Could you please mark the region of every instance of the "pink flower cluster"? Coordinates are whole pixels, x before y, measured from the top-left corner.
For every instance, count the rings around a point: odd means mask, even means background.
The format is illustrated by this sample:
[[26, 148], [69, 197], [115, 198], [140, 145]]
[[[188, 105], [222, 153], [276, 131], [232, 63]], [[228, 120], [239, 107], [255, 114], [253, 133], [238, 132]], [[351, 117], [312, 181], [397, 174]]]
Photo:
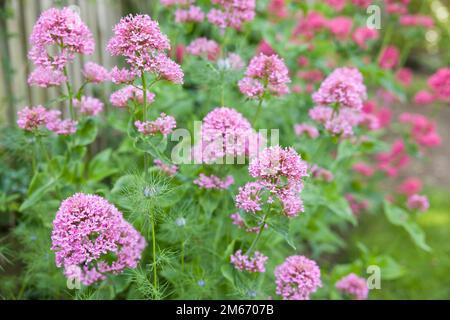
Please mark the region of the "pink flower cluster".
[[345, 197], [349, 205], [352, 212], [355, 216], [359, 216], [361, 213], [362, 212], [368, 209], [369, 205], [369, 204], [367, 200], [359, 200], [355, 198], [352, 194], [346, 194]]
[[384, 48], [381, 54], [379, 62], [379, 66], [383, 69], [391, 69], [395, 67], [399, 62], [400, 57], [400, 53], [398, 49], [394, 46], [389, 46], [385, 48]]
[[[52, 249], [55, 253], [57, 267], [64, 267], [66, 276], [71, 277], [76, 276], [84, 285], [90, 285], [96, 281], [105, 279], [107, 273], [118, 274], [126, 268], [135, 268], [146, 245], [145, 239], [134, 229], [132, 225], [125, 221], [120, 211], [113, 205], [103, 198], [95, 195], [89, 195], [78, 193], [63, 201], [53, 222], [52, 243]], [[111, 256], [115, 257], [112, 262], [107, 259]]]
[[104, 106], [103, 102], [96, 98], [90, 97], [82, 96], [80, 100], [74, 99], [73, 104], [75, 108], [78, 108], [81, 114], [89, 115], [94, 116], [98, 114], [103, 111]]
[[368, 296], [369, 290], [368, 285], [367, 287], [366, 279], [360, 277], [353, 273], [352, 273], [339, 280], [336, 284], [336, 288], [340, 291], [351, 296], [353, 299], [360, 300], [366, 300]]
[[427, 28], [431, 28], [434, 26], [434, 22], [432, 17], [423, 15], [405, 15], [401, 16], [399, 21], [401, 25], [406, 26], [419, 26]]
[[387, 13], [403, 15], [407, 13], [408, 11], [408, 6], [410, 2], [410, 0], [385, 0], [385, 8]]
[[62, 71], [48, 67], [38, 67], [29, 75], [27, 83], [31, 86], [36, 86], [46, 88], [54, 86], [58, 86], [62, 84], [67, 81], [67, 78]]
[[26, 107], [21, 110], [17, 112], [18, 118], [17, 123], [20, 128], [27, 131], [32, 131], [40, 128], [45, 127], [49, 130], [59, 135], [69, 135], [75, 133], [77, 128], [77, 122], [70, 120], [61, 120], [61, 112], [58, 110], [48, 110], [42, 106], [37, 106], [35, 107]]
[[429, 202], [427, 197], [421, 195], [415, 194], [408, 197], [407, 204], [408, 208], [412, 210], [417, 210], [423, 212], [427, 211], [429, 208]]
[[339, 40], [342, 40], [347, 39], [350, 34], [352, 30], [353, 21], [351, 18], [344, 16], [339, 16], [334, 18], [330, 19], [326, 22], [326, 26], [331, 33]]
[[[43, 12], [34, 26], [30, 38], [31, 48], [28, 55], [35, 65], [46, 68], [61, 70], [66, 66], [66, 64], [74, 59], [76, 54], [88, 55], [93, 53], [95, 45], [92, 33], [84, 23], [78, 14], [69, 8], [66, 7], [61, 9], [51, 8]], [[52, 46], [58, 49], [56, 54], [52, 55], [50, 54]]]
[[309, 259], [303, 256], [290, 256], [280, 265], [276, 267], [275, 271], [276, 285], [276, 293], [281, 296], [285, 300], [309, 300], [312, 293], [316, 292], [318, 288], [322, 286], [322, 283], [320, 277], [320, 270], [315, 261]]
[[356, 29], [353, 33], [352, 38], [355, 43], [361, 48], [365, 50], [367, 49], [367, 42], [371, 40], [377, 40], [379, 36], [379, 32], [375, 29], [370, 28], [366, 27], [361, 27]]
[[172, 116], [168, 116], [162, 112], [157, 119], [153, 121], [144, 121], [146, 122], [139, 121], [135, 121], [135, 125], [138, 131], [144, 135], [154, 135], [160, 133], [165, 136], [171, 133], [176, 127], [176, 120]]
[[[244, 221], [240, 215], [239, 213], [234, 213], [230, 215], [231, 220], [232, 218], [232, 223], [238, 227], [239, 229], [243, 229], [247, 232], [252, 233], [257, 233], [260, 231], [261, 227], [262, 226], [247, 227]], [[265, 228], [269, 227], [266, 225], [268, 224], [264, 225], [264, 229]]]
[[170, 176], [173, 176], [177, 174], [178, 168], [176, 165], [171, 165], [164, 163], [159, 159], [155, 159], [154, 161], [154, 165], [160, 169], [163, 172]]
[[197, 6], [192, 5], [187, 9], [180, 9], [176, 10], [175, 15], [175, 20], [178, 24], [179, 23], [200, 22], [204, 20], [205, 15], [201, 8]]
[[156, 74], [160, 78], [176, 83], [182, 83], [184, 75], [179, 65], [170, 59], [164, 52], [170, 49], [170, 45], [169, 40], [166, 35], [161, 32], [158, 22], [154, 21], [147, 15], [130, 15], [121, 19], [119, 23], [114, 28], [114, 35], [110, 40], [107, 46], [107, 50], [114, 56], [124, 56], [131, 68], [131, 72], [137, 75], [141, 75], [144, 71]]
[[298, 23], [293, 32], [294, 36], [302, 35], [308, 39], [312, 39], [318, 31], [322, 30], [326, 25], [327, 20], [319, 12], [311, 11], [306, 16], [301, 18]]
[[217, 160], [223, 159], [226, 156], [251, 156], [257, 152], [262, 138], [256, 133], [255, 133], [247, 119], [241, 114], [234, 109], [225, 107], [216, 108], [207, 115], [203, 120], [201, 131], [201, 143], [194, 147], [194, 156], [197, 162], [211, 163]]
[[322, 123], [327, 131], [334, 135], [341, 135], [345, 137], [353, 136], [353, 127], [359, 124], [362, 119], [361, 111], [363, 107], [363, 102], [367, 97], [366, 88], [363, 82], [362, 76], [358, 70], [354, 68], [338, 68], [333, 71], [322, 83], [318, 91], [311, 95], [316, 106], [308, 112], [310, 117], [317, 122]]
[[188, 5], [194, 2], [194, 0], [160, 0], [161, 4], [166, 7], [169, 7], [179, 5]]
[[231, 262], [237, 270], [242, 271], [246, 271], [254, 273], [256, 272], [263, 273], [265, 272], [265, 265], [268, 259], [268, 257], [257, 251], [255, 252], [253, 257], [247, 256], [248, 255], [243, 255], [241, 250], [237, 250], [230, 258]]
[[382, 107], [378, 106], [375, 102], [371, 101], [366, 101], [363, 106], [362, 113], [361, 125], [367, 126], [369, 130], [375, 130], [387, 127], [391, 123], [392, 115], [392, 110], [388, 107]]
[[326, 182], [330, 182], [334, 180], [334, 176], [332, 172], [328, 170], [318, 166], [316, 164], [311, 167], [311, 176], [314, 178], [322, 180]]
[[296, 124], [294, 127], [294, 131], [297, 136], [302, 136], [300, 135], [306, 134], [306, 135], [310, 137], [308, 138], [315, 139], [319, 136], [319, 132], [317, 128], [311, 125], [303, 123], [304, 124]]
[[205, 57], [209, 60], [214, 61], [219, 57], [220, 52], [220, 48], [218, 44], [214, 40], [210, 40], [204, 37], [196, 39], [189, 44], [186, 48], [186, 52], [192, 55], [197, 56]]
[[439, 135], [436, 131], [436, 124], [425, 116], [420, 114], [410, 113], [404, 113], [400, 115], [399, 120], [402, 123], [411, 124], [411, 135], [413, 138], [419, 145], [427, 147], [433, 147], [437, 146], [441, 144], [441, 139]]
[[223, 179], [221, 179], [218, 177], [213, 175], [207, 176], [205, 174], [201, 173], [198, 178], [192, 182], [201, 188], [205, 189], [209, 189], [224, 190], [229, 188], [234, 182], [234, 178], [230, 175]]
[[406, 179], [398, 186], [397, 191], [398, 193], [403, 194], [407, 196], [411, 196], [418, 193], [422, 190], [422, 182], [419, 178], [411, 177]]
[[256, 0], [211, 0], [211, 2], [220, 6], [220, 9], [211, 9], [207, 16], [209, 22], [223, 29], [229, 27], [239, 30], [241, 29], [243, 23], [253, 20], [255, 16], [255, 10]]
[[406, 166], [410, 162], [410, 158], [406, 151], [406, 146], [402, 140], [396, 140], [392, 145], [390, 152], [380, 153], [376, 155], [377, 162], [377, 166], [380, 170], [384, 171], [387, 175], [392, 177], [397, 176], [400, 169]]
[[414, 97], [414, 101], [416, 104], [424, 106], [424, 105], [428, 105], [434, 102], [435, 100], [435, 99], [434, 95], [426, 90], [419, 90]]
[[303, 187], [302, 177], [307, 176], [307, 165], [300, 157], [294, 149], [276, 146], [264, 149], [257, 157], [252, 160], [249, 166], [249, 172], [251, 176], [259, 180], [255, 182], [249, 182], [245, 186], [240, 188], [236, 200], [236, 206], [245, 211], [254, 213], [262, 210], [262, 200], [263, 192], [266, 191], [270, 194], [267, 199], [267, 203], [273, 203], [273, 195], [282, 203], [284, 214], [289, 217], [294, 217], [304, 210], [303, 203], [300, 197], [300, 193]]
[[[143, 90], [132, 85], [129, 85], [112, 93], [110, 97], [110, 101], [113, 106], [120, 108], [125, 108], [128, 106], [128, 102], [131, 101], [138, 104], [143, 104]], [[154, 102], [155, 95], [151, 92], [147, 91], [147, 104]]]
[[251, 98], [261, 98], [266, 92], [276, 96], [280, 96], [288, 93], [289, 91], [287, 84], [291, 82], [288, 69], [284, 63], [283, 59], [279, 58], [276, 54], [269, 56], [262, 53], [251, 59], [245, 75], [246, 77], [238, 82], [239, 88], [242, 93]]
[[107, 69], [100, 65], [96, 63], [92, 62], [87, 62], [84, 66], [83, 71], [83, 75], [86, 79], [88, 82], [95, 83], [100, 83], [111, 80], [110, 79], [110, 74]]
[[410, 85], [413, 79], [413, 75], [412, 71], [408, 68], [400, 68], [395, 74], [395, 76], [396, 80], [406, 87]]
[[450, 68], [441, 68], [434, 74], [428, 79], [428, 86], [432, 89], [433, 93], [436, 98], [445, 102], [450, 102]]
[[369, 177], [373, 176], [374, 172], [375, 174], [375, 169], [371, 166], [365, 163], [361, 162], [357, 163], [356, 163], [352, 166], [352, 170], [364, 176]]

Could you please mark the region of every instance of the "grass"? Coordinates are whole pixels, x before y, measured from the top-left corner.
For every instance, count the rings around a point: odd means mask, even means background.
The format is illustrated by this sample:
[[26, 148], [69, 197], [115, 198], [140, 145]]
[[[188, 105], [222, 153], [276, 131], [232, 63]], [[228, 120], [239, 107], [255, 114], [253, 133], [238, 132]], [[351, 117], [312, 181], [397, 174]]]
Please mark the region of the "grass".
[[430, 210], [419, 217], [417, 221], [426, 233], [428, 245], [432, 248], [432, 252], [426, 252], [416, 247], [404, 230], [389, 224], [383, 215], [370, 216], [365, 218], [354, 236], [359, 239], [364, 239], [364, 243], [370, 248], [380, 253], [391, 255], [405, 270], [403, 277], [395, 280], [382, 282], [381, 290], [373, 290], [369, 296], [373, 299], [450, 299], [450, 205], [449, 190], [448, 194], [432, 192]]

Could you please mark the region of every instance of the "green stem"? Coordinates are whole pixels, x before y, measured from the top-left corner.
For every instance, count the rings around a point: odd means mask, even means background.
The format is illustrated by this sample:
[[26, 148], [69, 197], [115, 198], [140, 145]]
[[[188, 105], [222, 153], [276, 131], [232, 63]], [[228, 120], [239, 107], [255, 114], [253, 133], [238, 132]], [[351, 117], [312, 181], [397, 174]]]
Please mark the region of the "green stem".
[[157, 270], [156, 249], [156, 243], [155, 224], [155, 220], [153, 212], [152, 213], [152, 241], [153, 261], [153, 267], [154, 285], [156, 292], [158, 287]]
[[249, 248], [246, 253], [246, 255], [249, 255], [255, 247], [261, 237], [262, 233], [265, 228], [266, 223], [268, 215], [268, 213], [266, 213], [263, 218], [262, 224], [260, 225], [260, 229], [257, 235]]
[[181, 269], [183, 273], [184, 271], [184, 267], [185, 251], [185, 241], [182, 241], [181, 246]]
[[[145, 122], [147, 118], [147, 85], [145, 75], [142, 71], [141, 79], [142, 83], [143, 97], [143, 122]], [[148, 154], [146, 153], [144, 153], [144, 177], [147, 177], [149, 164]]]
[[260, 98], [257, 108], [254, 119], [253, 120], [253, 125], [251, 125], [255, 128], [259, 117], [261, 112], [263, 99], [261, 98]]
[[66, 83], [66, 87], [68, 92], [69, 108], [70, 114], [72, 120], [76, 120], [76, 117], [73, 105], [73, 90], [69, 80], [67, 69], [67, 67], [64, 67], [63, 72], [67, 79]]

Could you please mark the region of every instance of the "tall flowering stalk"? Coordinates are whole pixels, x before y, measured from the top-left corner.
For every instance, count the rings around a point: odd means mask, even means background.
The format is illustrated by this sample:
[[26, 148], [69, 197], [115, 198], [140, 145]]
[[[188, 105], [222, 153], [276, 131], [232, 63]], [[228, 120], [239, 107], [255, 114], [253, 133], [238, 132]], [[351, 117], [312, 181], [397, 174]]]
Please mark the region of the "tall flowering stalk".
[[[142, 121], [136, 121], [135, 125], [137, 129], [144, 137], [149, 135], [151, 136], [159, 132], [165, 135], [171, 132], [175, 122], [173, 118], [163, 115], [155, 121], [148, 121], [148, 100], [153, 94], [148, 91], [155, 83], [161, 80], [165, 80], [177, 84], [183, 84], [183, 73], [179, 65], [170, 59], [165, 52], [170, 49], [170, 43], [168, 37], [160, 31], [158, 22], [154, 21], [147, 15], [130, 15], [121, 19], [119, 23], [114, 27], [114, 35], [110, 40], [106, 49], [114, 56], [123, 56], [130, 67], [125, 69], [114, 68], [112, 75], [112, 82], [119, 84], [126, 84], [136, 86], [134, 83], [137, 77], [141, 82], [140, 90], [142, 91]], [[156, 290], [158, 288], [157, 265], [157, 251], [155, 226], [156, 222], [155, 214], [154, 210], [150, 210], [152, 225], [151, 229], [152, 239], [153, 263], [153, 283]], [[148, 174], [149, 162], [148, 154], [144, 152], [144, 178], [146, 179]], [[148, 83], [146, 75], [148, 73], [154, 75], [152, 82]], [[141, 191], [145, 193], [146, 189]]]

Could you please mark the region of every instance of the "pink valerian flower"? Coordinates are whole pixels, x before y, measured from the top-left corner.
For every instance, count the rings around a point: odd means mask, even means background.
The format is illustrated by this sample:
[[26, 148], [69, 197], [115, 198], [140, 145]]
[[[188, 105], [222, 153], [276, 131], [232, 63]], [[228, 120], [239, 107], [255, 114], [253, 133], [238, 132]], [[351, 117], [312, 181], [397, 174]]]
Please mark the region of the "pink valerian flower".
[[178, 168], [176, 165], [172, 165], [164, 163], [159, 159], [155, 159], [154, 161], [154, 165], [160, 169], [163, 172], [170, 176], [173, 176], [177, 174]]
[[110, 79], [110, 74], [107, 69], [100, 65], [96, 63], [92, 62], [87, 62], [84, 66], [83, 70], [82, 72], [87, 81], [93, 83], [100, 83], [111, 80]]
[[[276, 197], [279, 199], [283, 208], [283, 214], [289, 218], [293, 218], [299, 215], [299, 213], [304, 212], [304, 205], [302, 199], [300, 198], [300, 194], [303, 188], [303, 182], [298, 182], [294, 183], [291, 183], [284, 187], [276, 187], [275, 190], [270, 192], [275, 192]], [[274, 186], [270, 186], [270, 188], [274, 188]], [[270, 198], [268, 202], [270, 203]]]
[[[110, 101], [113, 106], [120, 108], [126, 108], [128, 105], [128, 101], [132, 101], [138, 104], [143, 104], [143, 90], [134, 86], [129, 85], [112, 93], [110, 97]], [[154, 102], [155, 95], [151, 92], [147, 90], [147, 104]]]
[[232, 52], [230, 52], [225, 60], [225, 64], [230, 68], [234, 70], [239, 70], [245, 67], [244, 60], [243, 62], [241, 56], [236, 53]]
[[47, 121], [47, 109], [40, 105], [33, 107], [26, 107], [16, 113], [18, 117], [17, 123], [18, 127], [24, 130], [28, 131], [32, 131], [46, 125]]
[[316, 292], [318, 288], [322, 286], [322, 283], [320, 277], [320, 270], [315, 261], [309, 259], [303, 256], [290, 256], [280, 265], [275, 268], [276, 289], [276, 293], [281, 296], [285, 300], [309, 300], [312, 293]]
[[320, 31], [326, 27], [327, 19], [322, 16], [319, 12], [311, 11], [305, 17], [301, 17], [298, 23], [293, 32], [294, 36], [302, 35], [308, 39], [312, 39], [318, 31]]
[[435, 98], [433, 94], [428, 91], [424, 90], [419, 90], [414, 97], [414, 102], [417, 104], [422, 106], [431, 104], [432, 103], [435, 101]]
[[107, 46], [107, 50], [114, 56], [124, 56], [129, 64], [134, 68], [139, 70], [143, 69], [147, 71], [147, 65], [153, 58], [153, 54], [158, 51], [162, 51], [170, 49], [170, 45], [169, 40], [166, 35], [161, 32], [158, 22], [154, 21], [147, 15], [128, 15], [120, 20], [120, 22], [113, 28], [114, 35], [110, 40]]
[[399, 62], [400, 54], [399, 50], [394, 46], [389, 46], [385, 48], [384, 48], [381, 54], [379, 62], [379, 66], [383, 69], [391, 69], [395, 67]]
[[353, 21], [351, 18], [343, 16], [339, 16], [341, 17], [336, 17], [327, 21], [326, 24], [327, 29], [338, 39], [341, 40], [346, 39], [350, 34], [352, 29]]
[[348, 194], [345, 195], [345, 197], [348, 203], [353, 214], [353, 215], [358, 216], [362, 213], [360, 212], [367, 210], [369, 206], [369, 204], [367, 200], [360, 200], [356, 199], [353, 195], [348, 193]]
[[234, 109], [225, 107], [216, 108], [205, 116], [202, 123], [201, 132], [201, 143], [194, 147], [194, 156], [197, 162], [211, 163], [217, 160], [222, 159], [226, 156], [252, 156], [258, 149], [262, 142], [260, 137], [252, 128], [248, 120], [241, 114]]
[[267, 11], [269, 15], [278, 19], [283, 19], [287, 17], [288, 15], [288, 8], [287, 8], [285, 0], [271, 0], [268, 5]]
[[294, 125], [294, 131], [297, 136], [301, 136], [301, 135], [305, 134], [310, 137], [308, 138], [315, 139], [319, 136], [319, 132], [317, 128], [312, 125], [307, 124], [305, 123], [301, 123], [303, 124], [298, 124]]
[[255, 213], [262, 210], [262, 194], [264, 187], [262, 183], [258, 182], [249, 182], [243, 186], [239, 188], [239, 192], [236, 197], [235, 202], [236, 200], [236, 207], [241, 209], [247, 212]]
[[410, 158], [406, 151], [406, 146], [402, 140], [396, 140], [392, 145], [390, 152], [380, 153], [376, 155], [378, 169], [384, 172], [389, 176], [394, 177], [398, 175], [398, 171], [408, 165], [410, 161]]
[[238, 85], [241, 92], [245, 95], [250, 98], [260, 98], [264, 95], [265, 89], [263, 85], [259, 80], [247, 77], [246, 77], [239, 81]]
[[323, 124], [325, 128], [330, 134], [347, 138], [354, 135], [353, 128], [362, 122], [362, 113], [358, 110], [348, 108], [344, 108], [336, 112], [331, 107], [317, 106], [309, 110], [309, 116], [314, 120], [318, 122]]
[[379, 38], [379, 34], [378, 30], [372, 28], [364, 27], [358, 27], [353, 33], [352, 38], [355, 43], [362, 49], [366, 50], [368, 48], [367, 46], [367, 42], [371, 40], [375, 40]]
[[194, 40], [186, 47], [186, 51], [190, 54], [196, 56], [201, 56], [206, 58], [211, 61], [216, 61], [219, 56], [220, 52], [220, 48], [218, 44], [214, 40], [210, 40], [204, 37], [202, 37]]
[[245, 75], [247, 76], [239, 82], [240, 91], [250, 97], [259, 97], [260, 88], [263, 87], [265, 91], [276, 96], [280, 96], [288, 93], [289, 91], [287, 84], [291, 82], [289, 75], [289, 71], [284, 63], [283, 59], [279, 58], [277, 55], [267, 56], [263, 54], [259, 54], [251, 59]]
[[58, 86], [66, 82], [67, 78], [62, 71], [53, 69], [48, 67], [38, 67], [29, 75], [27, 83], [31, 86], [36, 86], [46, 88], [53, 86]]
[[361, 110], [363, 105], [363, 101], [367, 98], [367, 93], [366, 88], [363, 82], [363, 78], [360, 72], [355, 68], [338, 68], [333, 71], [322, 83], [318, 91], [313, 94], [312, 97], [316, 105], [321, 106], [332, 106], [337, 104], [341, 107], [352, 108], [352, 109]]
[[104, 104], [98, 99], [91, 97], [82, 96], [80, 100], [76, 99], [74, 99], [73, 103], [74, 107], [79, 109], [80, 113], [83, 114], [94, 116], [98, 114], [103, 111]]
[[175, 84], [183, 84], [184, 73], [179, 65], [165, 55], [163, 54], [157, 54], [154, 58], [150, 65], [150, 71], [156, 74], [160, 79], [165, 80], [171, 82]]
[[311, 167], [310, 172], [311, 170], [311, 176], [317, 179], [318, 179], [322, 180], [326, 182], [330, 182], [334, 180], [334, 176], [332, 172], [326, 169], [320, 167], [315, 164]]
[[413, 78], [413, 74], [411, 70], [407, 68], [402, 68], [398, 70], [395, 75], [397, 81], [398, 81], [402, 84], [407, 87], [408, 86], [411, 84]]
[[300, 67], [304, 67], [308, 66], [310, 61], [309, 60], [307, 57], [303, 56], [299, 56], [297, 60], [297, 62]]
[[268, 182], [277, 184], [279, 180], [283, 177], [287, 178], [291, 182], [301, 182], [303, 177], [307, 176], [307, 164], [303, 161], [298, 153], [291, 147], [282, 149], [280, 146], [274, 146], [265, 149], [255, 158], [250, 162], [249, 168], [249, 172], [252, 177], [262, 179]]
[[254, 253], [253, 258], [247, 255], [243, 255], [241, 250], [237, 250], [230, 258], [231, 262], [237, 270], [242, 271], [246, 271], [254, 273], [258, 272], [263, 273], [265, 272], [265, 265], [268, 259], [268, 257], [257, 251]]
[[354, 299], [359, 300], [366, 300], [368, 296], [369, 290], [367, 284], [366, 279], [360, 277], [353, 273], [352, 273], [339, 280], [336, 284], [336, 288], [343, 293], [349, 295]]
[[441, 144], [441, 139], [439, 135], [436, 131], [436, 123], [430, 120], [425, 116], [420, 114], [410, 113], [402, 113], [399, 118], [399, 122], [409, 124], [412, 126], [411, 131], [411, 135], [417, 143], [423, 146], [428, 147], [433, 147], [437, 146]]
[[428, 210], [430, 205], [427, 197], [421, 195], [416, 194], [409, 196], [409, 197], [407, 201], [407, 205], [410, 210], [417, 210], [423, 212], [427, 211]]
[[363, 106], [363, 115], [362, 124], [366, 125], [370, 130], [374, 130], [387, 127], [390, 123], [392, 118], [392, 111], [387, 107], [381, 107], [377, 106], [375, 102], [371, 101], [366, 101]]
[[201, 173], [198, 178], [192, 182], [201, 188], [206, 189], [227, 190], [234, 182], [234, 178], [230, 175], [223, 179], [221, 179], [218, 177], [213, 175], [207, 176], [205, 174]]
[[[30, 38], [31, 48], [28, 55], [35, 65], [47, 68], [53, 68], [61, 71], [66, 65], [66, 64], [74, 59], [76, 54], [88, 55], [93, 53], [95, 44], [92, 34], [76, 12], [67, 7], [61, 9], [51, 8], [43, 12], [34, 26]], [[57, 54], [51, 56], [49, 48], [56, 47], [60, 48]]]
[[432, 28], [434, 25], [434, 21], [432, 17], [424, 15], [404, 15], [400, 17], [399, 23], [404, 26], [420, 26], [426, 28]]
[[196, 6], [191, 5], [188, 9], [180, 9], [176, 10], [175, 15], [175, 21], [178, 23], [199, 22], [203, 21], [205, 17], [205, 15], [201, 8], [197, 6]]
[[77, 126], [78, 122], [68, 119], [64, 120], [61, 120], [51, 125], [47, 123], [47, 128], [55, 133], [59, 135], [63, 135], [65, 136], [73, 134], [77, 131]]
[[[252, 233], [259, 233], [260, 231], [261, 226], [247, 227], [244, 221], [240, 215], [239, 213], [234, 213], [230, 215], [231, 220], [232, 218], [232, 223], [238, 227], [239, 229], [243, 229], [247, 232]], [[264, 228], [268, 228], [268, 227], [267, 223], [264, 227]]]
[[277, 54], [277, 53], [269, 43], [264, 39], [262, 39], [259, 43], [256, 50], [256, 54], [258, 55], [262, 53], [263, 54], [267, 56], [269, 56]]
[[[62, 202], [53, 222], [52, 241], [52, 249], [55, 253], [56, 267], [64, 267], [66, 277], [76, 276], [84, 285], [90, 285], [96, 281], [105, 279], [107, 273], [119, 274], [126, 268], [135, 268], [146, 245], [145, 239], [134, 229], [132, 225], [125, 221], [121, 213], [118, 209], [103, 198], [95, 195], [89, 195], [78, 193]], [[109, 255], [115, 256], [113, 261], [106, 260]]]
[[446, 102], [450, 102], [450, 68], [441, 68], [434, 74], [428, 79], [428, 86], [432, 89], [433, 93], [437, 99]]
[[326, 3], [330, 6], [337, 11], [341, 11], [344, 8], [346, 4], [346, 0], [325, 0]]
[[304, 80], [309, 83], [315, 83], [319, 82], [323, 80], [324, 76], [321, 70], [308, 70], [306, 71], [300, 71], [297, 73], [297, 77]]
[[214, 9], [210, 10], [207, 16], [209, 22], [223, 29], [229, 27], [239, 30], [241, 29], [243, 23], [253, 20], [255, 15], [255, 0], [235, 0], [231, 1], [227, 0], [211, 0], [211, 2], [220, 6], [220, 10], [218, 9]]
[[386, 12], [393, 14], [405, 15], [408, 11], [408, 7], [410, 0], [385, 0], [385, 4]]
[[144, 121], [146, 122], [139, 121], [135, 121], [135, 125], [138, 131], [144, 135], [154, 135], [160, 133], [165, 136], [171, 133], [176, 126], [176, 120], [172, 116], [168, 116], [163, 113], [161, 113], [159, 118], [153, 121]]
[[359, 162], [360, 163], [356, 163], [352, 166], [352, 170], [364, 176], [369, 177], [373, 176], [373, 175], [375, 172], [375, 168], [365, 163]]
[[396, 191], [401, 194], [403, 194], [407, 196], [411, 196], [420, 192], [421, 192], [422, 188], [422, 182], [419, 178], [411, 177], [406, 179], [397, 187]]
[[170, 59], [164, 52], [170, 49], [170, 45], [168, 37], [160, 31], [158, 22], [154, 21], [147, 15], [130, 15], [121, 19], [119, 23], [114, 28], [114, 35], [110, 40], [106, 49], [114, 56], [124, 56], [131, 68], [131, 72], [141, 76], [143, 72], [149, 72], [154, 73], [160, 78], [178, 84], [182, 84], [184, 75], [180, 66]]
[[125, 68], [120, 69], [116, 65], [111, 71], [110, 75], [111, 79], [114, 84], [131, 84], [136, 79], [137, 75], [137, 73], [129, 70]]

